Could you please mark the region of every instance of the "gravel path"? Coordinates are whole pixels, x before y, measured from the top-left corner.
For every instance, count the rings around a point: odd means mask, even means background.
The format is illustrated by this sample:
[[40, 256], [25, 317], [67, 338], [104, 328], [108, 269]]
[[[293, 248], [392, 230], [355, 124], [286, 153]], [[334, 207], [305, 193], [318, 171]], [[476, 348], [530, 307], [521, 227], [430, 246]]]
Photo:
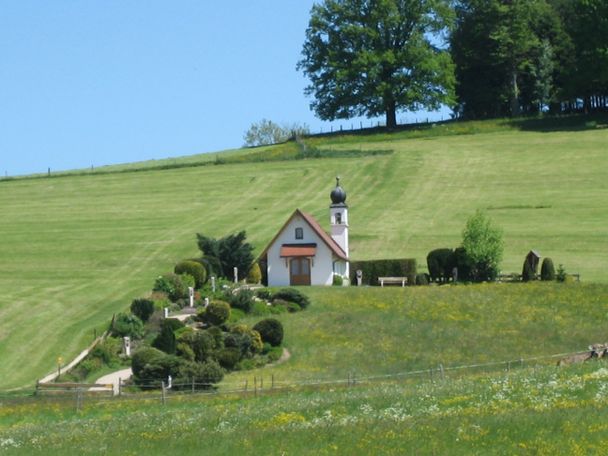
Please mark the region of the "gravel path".
[[[113, 389], [114, 395], [117, 395], [119, 391], [119, 381], [128, 379], [132, 376], [132, 372], [131, 368], [126, 368], [106, 375], [100, 378], [95, 381], [96, 384], [113, 384]], [[97, 391], [104, 390], [103, 388], [90, 388], [90, 391]]]

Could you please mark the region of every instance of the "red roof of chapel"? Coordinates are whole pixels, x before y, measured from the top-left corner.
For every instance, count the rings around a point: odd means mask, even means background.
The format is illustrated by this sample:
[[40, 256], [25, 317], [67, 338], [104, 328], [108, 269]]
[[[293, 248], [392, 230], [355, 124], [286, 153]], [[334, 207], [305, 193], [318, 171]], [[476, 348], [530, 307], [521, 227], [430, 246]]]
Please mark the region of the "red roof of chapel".
[[348, 258], [344, 251], [328, 233], [326, 233], [313, 216], [298, 209], [296, 209], [260, 255], [260, 257], [264, 257], [269, 249], [274, 243], [279, 236], [286, 228], [295, 216], [300, 215], [311, 228], [337, 257], [343, 260], [348, 260]]

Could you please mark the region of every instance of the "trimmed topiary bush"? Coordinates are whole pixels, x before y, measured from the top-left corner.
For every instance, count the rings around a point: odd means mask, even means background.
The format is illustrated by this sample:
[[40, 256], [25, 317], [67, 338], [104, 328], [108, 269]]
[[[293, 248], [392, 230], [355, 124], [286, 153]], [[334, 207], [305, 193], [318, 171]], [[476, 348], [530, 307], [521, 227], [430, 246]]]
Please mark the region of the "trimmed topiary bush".
[[267, 318], [257, 323], [253, 328], [256, 331], [260, 334], [263, 343], [268, 343], [273, 346], [277, 346], [281, 345], [283, 338], [284, 334], [283, 327], [280, 321], [273, 318]]
[[467, 281], [471, 280], [471, 270], [472, 268], [471, 261], [464, 247], [459, 247], [454, 249], [453, 256], [453, 264], [457, 269], [458, 281]]
[[343, 286], [343, 277], [339, 275], [335, 274], [333, 275], [332, 284], [334, 286]]
[[262, 275], [260, 267], [258, 263], [257, 262], [252, 264], [251, 268], [247, 276], [247, 283], [253, 284], [257, 284], [261, 283]]
[[357, 283], [356, 274], [357, 270], [361, 270], [363, 275], [362, 280], [363, 285], [379, 286], [378, 277], [407, 277], [407, 282], [411, 285], [415, 283], [415, 278], [417, 270], [415, 259], [392, 259], [389, 260], [352, 261], [350, 264], [350, 283]]
[[286, 301], [293, 302], [299, 305], [302, 310], [308, 307], [310, 303], [309, 298], [298, 290], [293, 288], [280, 289], [280, 290], [273, 294], [273, 301], [278, 300], [282, 300]]
[[214, 360], [210, 360], [203, 363], [191, 362], [183, 363], [179, 370], [179, 372], [175, 381], [175, 385], [181, 385], [185, 388], [191, 387], [192, 380], [195, 382], [196, 388], [201, 389], [211, 388], [214, 384], [220, 382], [224, 375], [224, 369]]
[[436, 249], [428, 253], [427, 258], [427, 265], [431, 281], [448, 282], [452, 275], [452, 270], [454, 266], [454, 253], [452, 249], [446, 248], [439, 248], [441, 249]]
[[137, 351], [132, 358], [132, 367], [135, 383], [139, 385], [144, 385], [150, 387], [159, 387], [162, 380], [167, 382], [167, 378], [170, 374], [174, 378], [178, 377], [181, 369], [186, 362], [176, 356], [166, 354], [161, 351], [154, 348], [144, 348]]
[[552, 281], [556, 280], [556, 275], [554, 265], [552, 259], [547, 257], [546, 259], [545, 257], [541, 266], [541, 281]]
[[155, 309], [154, 308], [154, 301], [147, 299], [142, 298], [133, 300], [130, 307], [131, 313], [135, 315], [143, 321], [141, 322], [146, 322], [153, 313]]
[[241, 352], [238, 348], [234, 347], [227, 347], [218, 351], [216, 355], [217, 360], [222, 367], [231, 371], [241, 359]]
[[530, 264], [527, 260], [524, 260], [524, 262], [522, 272], [522, 281], [524, 282], [528, 282], [534, 280], [535, 278], [534, 270]]
[[162, 321], [161, 326], [166, 326], [170, 327], [172, 331], [176, 331], [180, 329], [185, 327], [185, 324], [181, 321], [176, 318], [167, 318]]
[[175, 274], [181, 275], [182, 274], [187, 274], [193, 277], [195, 282], [195, 288], [199, 289], [206, 283], [207, 279], [207, 272], [205, 268], [201, 263], [191, 260], [184, 260], [175, 265], [174, 270]]
[[212, 301], [200, 316], [202, 319], [202, 321], [210, 325], [218, 326], [224, 324], [230, 317], [230, 313], [231, 309], [229, 304], [223, 301]]

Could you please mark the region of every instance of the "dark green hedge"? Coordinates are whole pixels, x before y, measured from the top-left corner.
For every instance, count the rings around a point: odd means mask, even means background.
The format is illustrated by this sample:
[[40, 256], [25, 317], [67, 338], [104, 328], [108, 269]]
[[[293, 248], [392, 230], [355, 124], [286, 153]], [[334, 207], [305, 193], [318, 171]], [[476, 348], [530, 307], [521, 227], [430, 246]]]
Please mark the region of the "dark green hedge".
[[365, 285], [379, 286], [378, 277], [407, 277], [408, 281], [408, 285], [414, 285], [416, 281], [417, 268], [415, 259], [392, 259], [388, 260], [350, 261], [350, 275], [351, 285], [357, 285], [356, 270], [362, 270], [362, 283]]

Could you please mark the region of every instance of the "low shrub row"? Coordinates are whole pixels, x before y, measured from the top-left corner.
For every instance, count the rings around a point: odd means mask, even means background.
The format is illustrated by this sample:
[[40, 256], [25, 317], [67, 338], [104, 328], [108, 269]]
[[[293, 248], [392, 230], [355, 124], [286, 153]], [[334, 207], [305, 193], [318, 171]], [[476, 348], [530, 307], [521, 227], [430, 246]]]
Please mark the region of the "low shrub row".
[[417, 265], [415, 259], [383, 259], [381, 260], [351, 261], [350, 266], [350, 278], [351, 284], [357, 284], [357, 271], [361, 271], [362, 275], [362, 285], [379, 285], [378, 277], [407, 277], [407, 284], [416, 284]]

